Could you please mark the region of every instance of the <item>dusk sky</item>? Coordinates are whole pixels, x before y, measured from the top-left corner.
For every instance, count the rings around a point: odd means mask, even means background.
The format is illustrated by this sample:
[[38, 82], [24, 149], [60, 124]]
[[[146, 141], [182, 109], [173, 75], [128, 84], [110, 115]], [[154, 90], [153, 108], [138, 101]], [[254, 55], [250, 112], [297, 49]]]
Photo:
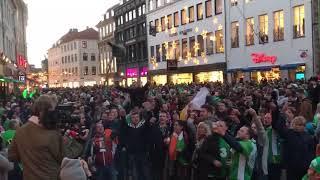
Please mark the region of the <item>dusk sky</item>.
[[47, 53], [47, 51], [58, 39], [72, 28], [78, 28], [79, 31], [84, 30], [86, 26], [93, 27], [103, 18], [103, 15], [106, 10], [116, 4], [120, 0], [24, 0], [27, 4], [29, 13], [28, 17], [27, 36], [28, 60], [30, 64], [34, 64], [38, 67], [40, 67], [42, 61]]

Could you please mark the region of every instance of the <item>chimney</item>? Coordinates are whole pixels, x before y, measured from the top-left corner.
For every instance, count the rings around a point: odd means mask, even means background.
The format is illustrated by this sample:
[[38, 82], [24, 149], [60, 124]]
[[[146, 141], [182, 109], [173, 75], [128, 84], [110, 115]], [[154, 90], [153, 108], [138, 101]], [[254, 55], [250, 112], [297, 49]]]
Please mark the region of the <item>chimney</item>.
[[86, 29], [89, 29], [89, 26], [86, 26]]
[[75, 28], [74, 30], [73, 28], [73, 32], [78, 32], [78, 29]]

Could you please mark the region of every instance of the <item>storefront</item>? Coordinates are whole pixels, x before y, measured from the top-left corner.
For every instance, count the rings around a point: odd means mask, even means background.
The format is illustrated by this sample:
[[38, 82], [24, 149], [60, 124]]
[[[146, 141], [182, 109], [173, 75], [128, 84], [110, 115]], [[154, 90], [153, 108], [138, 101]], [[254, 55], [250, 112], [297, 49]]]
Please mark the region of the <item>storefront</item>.
[[191, 73], [183, 73], [179, 74], [174, 74], [170, 75], [169, 80], [171, 83], [176, 84], [188, 84], [193, 82], [193, 74]]
[[[241, 67], [241, 66], [233, 69], [228, 69], [229, 76], [233, 82], [245, 81], [249, 81], [251, 80], [259, 82], [263, 80], [269, 80], [284, 79], [293, 80], [304, 79], [306, 75], [306, 63], [301, 63], [285, 64], [283, 63], [289, 60], [284, 59], [279, 59], [279, 57], [273, 54], [259, 53], [250, 53], [250, 61], [246, 64], [250, 65], [246, 67]], [[295, 61], [290, 61], [293, 62]]]
[[199, 83], [210, 82], [223, 82], [223, 77], [224, 79], [223, 72], [224, 71], [211, 71], [209, 72], [200, 72], [195, 74], [195, 82]]
[[154, 76], [153, 76], [151, 80], [152, 80], [152, 83], [156, 83], [156, 85], [164, 85], [168, 82], [167, 79], [167, 75], [156, 75]]
[[139, 72], [138, 68], [128, 68], [127, 67], [126, 72], [127, 86], [130, 86], [134, 83], [138, 81], [138, 72]]
[[150, 78], [152, 82], [157, 84], [158, 85], [163, 85], [167, 83], [180, 84], [186, 84], [194, 82], [200, 83], [209, 82], [224, 82], [225, 74], [226, 63], [217, 63], [215, 64], [211, 64], [194, 66], [180, 67], [176, 70], [158, 69], [160, 70], [152, 70], [149, 72]]
[[144, 86], [148, 81], [148, 76], [147, 78], [148, 74], [148, 67], [144, 67], [140, 68], [140, 77], [141, 85]]

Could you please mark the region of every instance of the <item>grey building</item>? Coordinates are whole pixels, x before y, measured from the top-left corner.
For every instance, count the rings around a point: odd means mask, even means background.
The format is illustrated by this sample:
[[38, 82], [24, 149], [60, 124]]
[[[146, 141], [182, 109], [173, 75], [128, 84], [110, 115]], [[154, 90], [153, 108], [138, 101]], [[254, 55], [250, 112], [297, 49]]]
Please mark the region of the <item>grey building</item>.
[[118, 72], [123, 78], [122, 84], [129, 86], [134, 82], [140, 82], [143, 84], [147, 83], [148, 68], [147, 37], [146, 22], [146, 4], [145, 0], [122, 0], [119, 6], [114, 9], [114, 13], [116, 22], [115, 39], [116, 44], [124, 47], [126, 52], [124, 56], [118, 60]]
[[95, 26], [98, 28], [99, 32], [99, 39], [98, 43], [99, 55], [99, 63], [100, 67], [99, 69], [101, 78], [104, 83], [108, 85], [112, 85], [114, 82], [114, 78], [117, 74], [117, 58], [113, 56], [112, 51], [112, 47], [107, 43], [114, 43], [115, 41], [114, 37], [115, 27], [116, 29], [114, 14], [114, 9], [120, 4], [118, 4], [114, 6], [110, 8], [109, 8], [103, 16], [103, 19]]

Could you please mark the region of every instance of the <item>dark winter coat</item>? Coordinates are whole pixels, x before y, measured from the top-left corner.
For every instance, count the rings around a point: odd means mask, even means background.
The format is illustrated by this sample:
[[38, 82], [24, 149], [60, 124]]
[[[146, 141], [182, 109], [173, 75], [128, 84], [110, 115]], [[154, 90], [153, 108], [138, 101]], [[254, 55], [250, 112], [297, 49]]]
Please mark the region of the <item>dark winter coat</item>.
[[[281, 115], [280, 117], [280, 113], [278, 110], [272, 113], [272, 115], [273, 123], [272, 121], [272, 126], [284, 140], [284, 148], [288, 151], [284, 152], [287, 156], [287, 168], [289, 172], [302, 172], [299, 174], [307, 173], [308, 168], [315, 155], [315, 141], [313, 137], [306, 132], [299, 132], [292, 130], [294, 129], [289, 129], [286, 127], [285, 120]], [[296, 177], [301, 179], [303, 177]]]

